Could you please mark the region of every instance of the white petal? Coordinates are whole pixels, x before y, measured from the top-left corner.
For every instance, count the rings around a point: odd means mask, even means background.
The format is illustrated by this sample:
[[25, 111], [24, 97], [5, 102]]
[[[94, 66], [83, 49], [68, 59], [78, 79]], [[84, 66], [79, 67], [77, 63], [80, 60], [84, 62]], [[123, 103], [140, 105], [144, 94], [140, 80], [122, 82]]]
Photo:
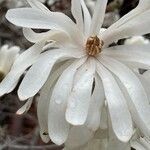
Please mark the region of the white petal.
[[104, 91], [102, 83], [98, 76], [95, 76], [95, 86], [92, 97], [90, 103], [90, 105], [87, 119], [85, 125], [90, 129], [94, 131], [95, 131], [100, 127], [100, 123], [101, 117], [102, 108], [104, 105]]
[[89, 36], [90, 27], [91, 23], [91, 16], [89, 12], [88, 8], [87, 8], [84, 0], [81, 0], [81, 5], [83, 10], [84, 24], [84, 31], [87, 37]]
[[95, 71], [95, 63], [91, 58], [87, 63], [86, 61], [84, 68], [85, 66], [86, 71], [81, 76], [79, 80], [80, 81], [77, 81], [72, 89], [71, 93], [70, 94], [67, 108], [66, 113], [66, 120], [70, 123], [74, 125], [83, 125], [85, 123], [88, 113], [89, 105], [91, 98], [91, 94], [94, 77]]
[[67, 100], [69, 95], [72, 88], [74, 77], [75, 74], [77, 69], [85, 62], [86, 58], [84, 58], [76, 61], [65, 70], [59, 78], [54, 88], [51, 99], [49, 107], [48, 126], [49, 131], [49, 135], [51, 139], [55, 144], [59, 145], [63, 144], [66, 140], [68, 136], [70, 126], [68, 122], [66, 121], [65, 117], [65, 113], [67, 104]]
[[[73, 40], [80, 44], [82, 44], [82, 38], [83, 36], [81, 32], [79, 32], [72, 20], [70, 18], [63, 14], [58, 12], [53, 12], [45, 13], [39, 10], [30, 8], [19, 8], [15, 9], [11, 9], [7, 12], [6, 17], [10, 22], [18, 26], [29, 28], [38, 29], [51, 29], [63, 31], [69, 34]], [[81, 38], [78, 38], [79, 37]]]
[[[139, 35], [143, 35], [150, 32], [149, 23], [150, 25], [150, 17], [149, 19], [150, 10], [146, 10], [144, 11], [138, 15], [135, 15], [135, 17], [129, 18], [131, 19], [126, 22], [122, 24], [118, 27], [115, 29], [109, 29], [102, 33], [102, 38], [104, 41], [105, 45], [108, 45], [112, 43], [113, 42], [117, 41], [117, 40], [133, 36]], [[141, 21], [142, 20], [144, 21]]]
[[145, 11], [147, 11], [150, 7], [150, 5], [149, 0], [140, 0], [138, 6], [134, 9], [125, 15], [120, 19], [108, 28], [110, 29], [108, 30], [112, 30], [116, 29], [125, 23], [126, 23], [132, 19]]
[[120, 141], [115, 137], [111, 138], [109, 138], [108, 147], [108, 149], [106, 150], [131, 150], [131, 147], [129, 142], [125, 143]]
[[146, 93], [141, 83], [135, 74], [128, 68], [124, 65], [117, 61], [109, 57], [103, 56], [98, 60], [101, 61], [104, 66], [105, 66], [115, 74], [120, 80], [126, 89], [131, 99], [129, 99], [127, 98], [129, 106], [130, 109], [135, 123], [136, 123], [136, 126], [140, 128], [142, 132], [146, 135], [150, 135], [150, 120], [148, 116], [150, 115], [150, 108], [149, 101], [147, 97]]
[[[100, 124], [100, 128], [104, 130], [108, 128], [108, 116], [107, 118], [108, 115], [107, 108], [105, 107], [102, 108], [101, 117]], [[106, 99], [105, 102], [106, 104]]]
[[108, 105], [110, 115], [113, 129], [118, 139], [124, 142], [127, 142], [131, 137], [133, 133], [133, 129], [131, 116], [127, 106], [126, 101], [123, 94], [120, 89], [117, 83], [111, 73], [98, 62], [97, 65], [97, 69], [98, 73], [100, 76], [102, 80], [104, 88], [106, 98]]
[[11, 70], [1, 83], [0, 86], [0, 96], [1, 96], [12, 91], [15, 87], [17, 84], [20, 77], [28, 67], [30, 67], [37, 59], [42, 51], [42, 49], [44, 45], [43, 41], [42, 43], [38, 43], [34, 45], [26, 51], [24, 52], [18, 57], [17, 58], [13, 65]]
[[140, 80], [145, 90], [148, 97], [150, 103], [150, 84], [149, 77], [148, 79], [145, 75], [145, 73], [141, 75], [142, 74], [136, 73], [137, 76]]
[[29, 99], [27, 98], [32, 97], [39, 91], [46, 81], [51, 71], [51, 70], [56, 62], [59, 61], [65, 60], [71, 58], [83, 57], [82, 56], [82, 52], [76, 53], [78, 52], [74, 52], [74, 50], [68, 49], [70, 50], [65, 50], [61, 49], [60, 51], [59, 49], [57, 50], [48, 51], [42, 54], [41, 55], [37, 62], [31, 67], [25, 76], [19, 88], [18, 93], [19, 98], [22, 100]]
[[90, 33], [90, 35], [98, 35], [99, 32], [103, 22], [105, 14], [107, 3], [108, 0], [97, 0], [93, 16], [91, 24]]
[[77, 26], [80, 30], [80, 32], [83, 32], [83, 19], [81, 5], [81, 0], [72, 0], [71, 3], [72, 5], [71, 10], [72, 14], [76, 21]]
[[72, 127], [69, 133], [69, 136], [65, 144], [67, 148], [71, 149], [78, 148], [84, 145], [90, 141], [91, 138], [92, 140], [93, 134], [94, 133], [87, 128], [83, 126], [74, 126], [76, 127]]
[[[39, 33], [34, 32], [32, 29], [28, 28], [23, 28], [23, 31], [25, 38], [31, 42], [36, 43], [42, 41], [42, 40], [50, 42], [48, 41], [56, 41], [58, 45], [59, 44], [63, 44], [63, 46], [66, 42], [68, 45], [68, 42], [71, 42], [68, 36], [65, 32], [55, 31], [57, 30], [51, 30], [47, 32]], [[54, 44], [50, 43], [53, 48], [54, 46]]]
[[28, 100], [27, 101], [16, 113], [16, 114], [21, 115], [29, 110], [32, 104], [33, 100], [33, 98], [32, 98]]
[[104, 54], [108, 56], [110, 56], [116, 59], [124, 62], [130, 65], [136, 65], [136, 67], [141, 68], [149, 69], [150, 67], [150, 44], [146, 44], [148, 45], [127, 45], [111, 47], [103, 51], [103, 55]]
[[40, 129], [40, 134], [42, 139], [45, 143], [49, 142], [50, 139], [48, 133], [48, 119], [49, 105], [50, 99], [53, 89], [54, 86], [56, 81], [57, 81], [57, 79], [65, 68], [70, 64], [70, 62], [66, 62], [66, 63], [62, 65], [51, 74], [53, 75], [50, 75], [47, 81], [43, 87], [40, 93], [40, 96], [38, 100], [37, 111], [38, 118]]

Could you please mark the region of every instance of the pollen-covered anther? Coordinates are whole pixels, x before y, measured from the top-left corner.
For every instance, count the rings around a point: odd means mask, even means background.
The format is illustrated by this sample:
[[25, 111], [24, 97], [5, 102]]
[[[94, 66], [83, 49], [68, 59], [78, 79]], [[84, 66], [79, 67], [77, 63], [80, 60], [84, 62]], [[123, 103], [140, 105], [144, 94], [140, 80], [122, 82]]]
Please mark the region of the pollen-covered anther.
[[90, 37], [89, 37], [86, 44], [86, 48], [87, 54], [91, 56], [95, 56], [101, 52], [102, 50], [102, 48], [104, 44], [104, 42], [96, 36], [92, 36]]

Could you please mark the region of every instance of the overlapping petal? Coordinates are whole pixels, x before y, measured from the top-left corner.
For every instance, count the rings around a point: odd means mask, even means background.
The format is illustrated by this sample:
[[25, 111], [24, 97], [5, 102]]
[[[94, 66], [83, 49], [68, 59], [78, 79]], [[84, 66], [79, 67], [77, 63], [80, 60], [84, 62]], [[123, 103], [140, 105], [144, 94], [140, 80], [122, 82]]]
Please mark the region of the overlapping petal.
[[133, 133], [133, 129], [131, 116], [129, 111], [128, 108], [125, 98], [119, 87], [112, 74], [105, 68], [99, 63], [97, 63], [97, 68], [98, 74], [99, 74], [101, 78], [103, 83], [104, 89], [105, 94], [108, 105], [110, 115], [112, 124], [112, 127], [115, 133], [119, 140], [123, 141], [124, 142], [128, 142], [131, 137]]
[[[132, 111], [131, 112], [134, 120], [136, 124], [142, 131], [145, 135], [150, 135], [150, 128], [149, 130], [150, 125], [150, 121], [147, 116], [149, 116], [150, 114], [150, 107], [148, 98], [146, 93], [140, 81], [134, 73], [127, 67], [121, 63], [109, 57], [103, 56], [99, 60], [102, 64], [110, 70], [119, 78], [129, 95], [131, 99], [126, 98], [128, 101], [129, 107]], [[142, 99], [142, 103], [141, 101]]]
[[57, 69], [53, 72], [52, 73], [49, 77], [47, 81], [44, 85], [42, 89], [41, 88], [40, 96], [38, 100], [37, 111], [38, 118], [40, 129], [40, 134], [43, 141], [47, 143], [50, 140], [48, 132], [48, 122], [49, 108], [50, 98], [52, 94], [53, 89], [56, 81], [57, 81], [58, 77], [60, 76], [64, 69], [66, 69], [70, 63], [70, 61], [67, 61], [67, 62], [63, 64]]
[[0, 86], [0, 96], [1, 96], [12, 91], [15, 87], [17, 84], [19, 79], [26, 69], [32, 65], [37, 60], [39, 56], [42, 51], [43, 45], [44, 47], [45, 42], [42, 42], [38, 43], [34, 45], [27, 50], [18, 57], [15, 61], [13, 65], [11, 70], [1, 83]]
[[85, 62], [86, 58], [82, 58], [84, 59], [77, 60], [65, 70], [59, 78], [53, 90], [53, 91], [49, 107], [48, 124], [49, 136], [50, 136], [52, 141], [57, 144], [59, 145], [63, 144], [66, 140], [68, 136], [70, 127], [69, 123], [66, 121], [65, 114], [66, 109], [67, 105], [67, 101], [73, 85], [74, 76], [76, 72], [77, 69]]
[[137, 67], [137, 68], [150, 69], [150, 44], [146, 44], [148, 45], [125, 45], [112, 47], [105, 49], [102, 53], [110, 57], [112, 57], [123, 62], [133, 66]]
[[[113, 25], [108, 28], [102, 35], [102, 37], [105, 42], [105, 44], [106, 46], [120, 39], [121, 39], [137, 35], [143, 35], [150, 32], [149, 23], [150, 25], [150, 20], [148, 16], [149, 16], [150, 12], [150, 5], [147, 1], [143, 1], [143, 4], [141, 1], [140, 3], [137, 8], [136, 8], [132, 11], [123, 17], [117, 22]], [[142, 21], [143, 20], [145, 21]]]
[[99, 34], [100, 29], [103, 23], [104, 18], [106, 9], [107, 3], [108, 0], [97, 0], [96, 5], [92, 19], [90, 31], [90, 35], [94, 36]]
[[[82, 125], [85, 123], [88, 113], [89, 105], [91, 98], [92, 87], [94, 78], [95, 70], [95, 62], [91, 59], [92, 60], [88, 60], [86, 64], [85, 62], [85, 65], [83, 65], [85, 71], [84, 74], [82, 74], [77, 82], [75, 82], [68, 99], [68, 104], [66, 112], [66, 120], [70, 123], [74, 125]], [[78, 75], [78, 72], [77, 73]]]
[[[82, 44], [83, 38], [83, 36], [81, 32], [79, 32], [79, 31], [75, 24], [70, 18], [63, 14], [58, 12], [50, 12], [45, 13], [37, 9], [29, 8], [18, 8], [16, 9], [11, 9], [7, 12], [6, 17], [10, 22], [18, 26], [25, 27], [25, 28], [42, 29], [52, 29], [66, 32], [67, 33], [71, 36], [71, 38], [79, 44]], [[77, 37], [80, 36], [80, 38]]]
[[37, 61], [29, 70], [23, 80], [19, 88], [18, 93], [19, 98], [22, 100], [29, 99], [27, 98], [32, 97], [39, 91], [46, 81], [55, 63], [58, 61], [66, 60], [70, 58], [79, 58], [83, 56], [85, 54], [82, 52], [76, 52], [73, 48], [73, 50], [58, 49], [58, 50], [47, 51], [47, 52], [41, 54], [41, 55]]

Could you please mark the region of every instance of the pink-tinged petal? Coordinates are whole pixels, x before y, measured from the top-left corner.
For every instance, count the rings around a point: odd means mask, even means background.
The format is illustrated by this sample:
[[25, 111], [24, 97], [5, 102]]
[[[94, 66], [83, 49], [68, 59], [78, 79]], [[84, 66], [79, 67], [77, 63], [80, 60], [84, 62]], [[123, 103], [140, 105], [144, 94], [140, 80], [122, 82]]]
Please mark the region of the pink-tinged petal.
[[25, 76], [19, 88], [18, 93], [19, 98], [22, 100], [29, 99], [27, 98], [32, 97], [39, 91], [46, 81], [55, 63], [58, 61], [66, 60], [70, 58], [79, 58], [83, 56], [83, 54], [82, 52], [78, 52], [78, 53], [73, 50], [69, 49], [69, 50], [58, 49], [58, 50], [47, 51], [47, 52], [42, 53], [40, 57], [37, 61], [29, 70]]
[[39, 42], [41, 43], [38, 43], [34, 45], [30, 48], [24, 52], [18, 57], [17, 58], [14, 63], [11, 70], [1, 83], [0, 86], [0, 96], [1, 96], [12, 91], [15, 87], [17, 84], [19, 79], [26, 69], [32, 65], [37, 60], [39, 56], [42, 51], [42, 49], [45, 43], [43, 42]]
[[[92, 87], [94, 78], [95, 70], [95, 64], [94, 60], [90, 59], [84, 64], [86, 65], [80, 66], [85, 68], [85, 71], [83, 75], [82, 73], [78, 81], [76, 82], [75, 83], [71, 91], [70, 95], [68, 99], [68, 104], [66, 112], [66, 119], [70, 124], [77, 125], [82, 125], [85, 123], [88, 113], [89, 105], [91, 98]], [[78, 75], [78, 72], [77, 73]]]
[[126, 96], [127, 95], [126, 101], [127, 99], [127, 101], [135, 123], [136, 123], [136, 126], [140, 128], [143, 133], [148, 136], [150, 135], [150, 120], [148, 116], [150, 115], [150, 107], [148, 98], [146, 93], [140, 81], [134, 73], [127, 67], [121, 63], [116, 60], [109, 57], [103, 56], [102, 55], [100, 59], [99, 57], [99, 61], [106, 67], [114, 73], [119, 79], [124, 87], [125, 88], [121, 90], [127, 93], [123, 94]]
[[127, 142], [129, 141], [133, 133], [133, 129], [131, 116], [124, 96], [117, 83], [112, 74], [99, 62], [97, 64], [97, 71], [103, 83], [105, 95], [107, 102], [110, 115], [112, 126], [114, 132], [117, 137], [120, 141]]
[[102, 26], [105, 14], [107, 3], [108, 0], [97, 0], [96, 5], [95, 7], [93, 16], [90, 29], [90, 35], [98, 35], [101, 27]]
[[65, 116], [66, 109], [67, 105], [67, 100], [73, 85], [74, 76], [78, 68], [85, 62], [86, 58], [81, 59], [77, 60], [66, 69], [59, 78], [53, 90], [52, 96], [50, 101], [48, 117], [48, 127], [49, 135], [51, 139], [55, 144], [60, 145], [64, 143], [67, 139], [69, 132], [70, 126], [68, 122], [66, 121]]

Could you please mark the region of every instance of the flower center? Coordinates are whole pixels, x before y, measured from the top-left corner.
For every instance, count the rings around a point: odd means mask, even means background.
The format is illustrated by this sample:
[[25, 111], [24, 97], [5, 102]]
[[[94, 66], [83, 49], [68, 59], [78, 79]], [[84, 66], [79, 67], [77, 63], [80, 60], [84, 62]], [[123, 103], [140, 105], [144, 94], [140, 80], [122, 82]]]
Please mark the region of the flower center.
[[87, 54], [91, 56], [95, 56], [101, 52], [102, 50], [102, 48], [104, 44], [104, 42], [96, 36], [92, 36], [88, 38], [87, 41], [86, 46], [86, 50]]

